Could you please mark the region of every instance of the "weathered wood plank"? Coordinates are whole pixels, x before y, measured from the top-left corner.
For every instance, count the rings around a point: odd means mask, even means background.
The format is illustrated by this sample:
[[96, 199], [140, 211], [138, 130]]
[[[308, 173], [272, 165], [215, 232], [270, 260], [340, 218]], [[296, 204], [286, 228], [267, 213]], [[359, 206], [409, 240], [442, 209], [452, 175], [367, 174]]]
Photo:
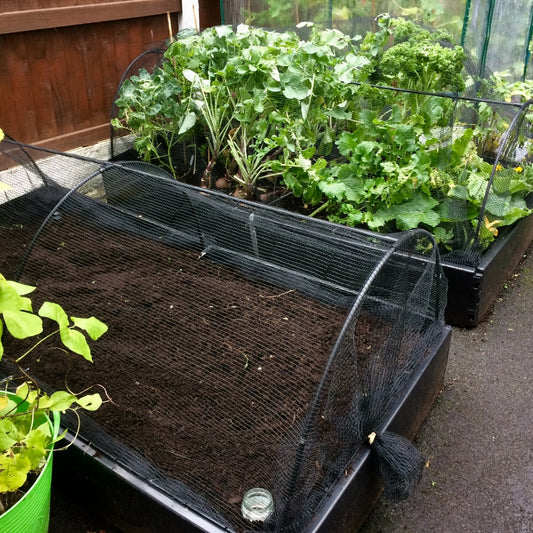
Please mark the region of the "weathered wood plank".
[[181, 0], [120, 0], [103, 4], [90, 4], [43, 8], [20, 10], [0, 13], [0, 34], [16, 33], [41, 29], [54, 28], [77, 25], [150, 16], [164, 14], [168, 12], [181, 12]]

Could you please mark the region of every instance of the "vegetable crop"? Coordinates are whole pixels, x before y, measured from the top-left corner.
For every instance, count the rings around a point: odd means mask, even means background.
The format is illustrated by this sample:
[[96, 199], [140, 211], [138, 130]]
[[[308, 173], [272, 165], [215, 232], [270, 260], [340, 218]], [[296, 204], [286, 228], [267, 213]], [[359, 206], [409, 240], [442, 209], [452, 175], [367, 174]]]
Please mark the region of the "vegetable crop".
[[[525, 151], [521, 168], [502, 161], [498, 168], [480, 156], [480, 123], [462, 120], [463, 110], [476, 111], [478, 121], [488, 114], [480, 107], [456, 99], [465, 87], [464, 67], [465, 53], [446, 32], [430, 32], [409, 21], [382, 16], [378, 21], [378, 30], [363, 36], [349, 36], [334, 29], [322, 29], [303, 23], [294, 31], [278, 32], [242, 25], [235, 30], [228, 26], [210, 28], [199, 34], [179, 35], [166, 51], [164, 63], [150, 75], [144, 70], [124, 83], [117, 104], [121, 114], [112, 123], [135, 134], [135, 147], [143, 159], [165, 165], [178, 179], [182, 170], [173, 158], [177, 146], [194, 146], [199, 184], [204, 187], [225, 186], [236, 196], [255, 200], [292, 194], [299, 202], [299, 209], [312, 216], [325, 216], [333, 222], [366, 227], [376, 231], [393, 231], [422, 227], [431, 230], [444, 250], [455, 250], [478, 240], [484, 248], [494, 240], [499, 228], [531, 213], [524, 200], [533, 187], [533, 171], [527, 161], [530, 145], [523, 137], [516, 141]], [[500, 119], [496, 136], [502, 136], [510, 122]]]

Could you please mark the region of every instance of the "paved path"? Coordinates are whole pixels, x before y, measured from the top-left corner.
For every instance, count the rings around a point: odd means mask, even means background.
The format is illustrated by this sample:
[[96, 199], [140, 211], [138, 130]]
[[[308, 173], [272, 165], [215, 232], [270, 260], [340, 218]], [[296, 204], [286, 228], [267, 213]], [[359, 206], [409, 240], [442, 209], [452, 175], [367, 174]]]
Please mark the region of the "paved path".
[[382, 501], [376, 506], [360, 533], [434, 532], [445, 533], [533, 533], [533, 406], [533, 246], [525, 259], [496, 303], [492, 314], [474, 330], [454, 328], [444, 389], [417, 438], [417, 444], [430, 461], [418, 490], [407, 500], [395, 505]]

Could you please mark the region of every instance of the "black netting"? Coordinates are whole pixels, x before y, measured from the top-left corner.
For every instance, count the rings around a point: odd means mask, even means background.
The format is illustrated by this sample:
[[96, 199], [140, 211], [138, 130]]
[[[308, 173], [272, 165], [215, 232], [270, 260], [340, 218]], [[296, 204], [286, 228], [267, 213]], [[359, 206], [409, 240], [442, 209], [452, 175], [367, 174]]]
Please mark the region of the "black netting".
[[[170, 174], [145, 162], [113, 163], [58, 154], [39, 160], [40, 176], [28, 180], [32, 166], [17, 166], [1, 176], [11, 187], [0, 206], [0, 271], [6, 276], [37, 285], [39, 298], [60, 302], [75, 315], [91, 313], [107, 323], [110, 331], [93, 345], [94, 365], [72, 359], [69, 386], [77, 391], [96, 382], [104, 386], [113, 400], [82, 422], [81, 438], [103, 455], [192, 511], [229, 530], [303, 531], [330, 490], [344, 475], [348, 464], [370, 445], [382, 462], [381, 470], [391, 498], [406, 497], [420, 474], [421, 457], [406, 440], [384, 430], [393, 409], [446, 331], [442, 315], [446, 300], [446, 283], [439, 264], [439, 252], [429, 232], [419, 229], [387, 236], [338, 225], [176, 181]], [[64, 354], [51, 350], [28, 362], [28, 370], [51, 388], [64, 387]], [[241, 516], [242, 495], [252, 487], [267, 488], [274, 497], [274, 513], [264, 522], [249, 522]], [[5, 140], [0, 146], [13, 156], [19, 149], [32, 157], [36, 149]]]

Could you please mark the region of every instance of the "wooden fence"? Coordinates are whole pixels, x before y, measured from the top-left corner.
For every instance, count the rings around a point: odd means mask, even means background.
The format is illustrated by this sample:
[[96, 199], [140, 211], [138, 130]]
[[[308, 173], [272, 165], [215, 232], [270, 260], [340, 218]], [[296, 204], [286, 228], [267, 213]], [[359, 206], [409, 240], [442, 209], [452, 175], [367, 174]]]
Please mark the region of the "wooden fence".
[[[169, 36], [170, 27], [175, 34], [178, 30], [178, 15], [181, 11], [181, 0], [27, 0], [23, 3], [18, 0], [0, 0], [0, 128], [16, 140], [62, 150], [91, 144], [109, 137], [109, 115], [117, 87], [124, 71], [132, 60], [143, 52], [161, 46]], [[209, 20], [200, 21], [203, 27], [216, 23], [216, 9], [218, 2], [200, 2], [200, 16], [208, 14]]]

